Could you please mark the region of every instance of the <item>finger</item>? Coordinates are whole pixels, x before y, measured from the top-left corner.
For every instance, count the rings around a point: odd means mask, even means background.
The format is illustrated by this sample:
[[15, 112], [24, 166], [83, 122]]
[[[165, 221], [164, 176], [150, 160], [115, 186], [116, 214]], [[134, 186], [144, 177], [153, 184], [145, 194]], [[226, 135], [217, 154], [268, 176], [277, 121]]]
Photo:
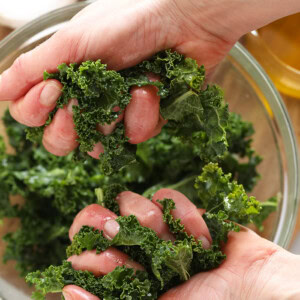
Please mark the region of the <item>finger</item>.
[[119, 205], [121, 215], [125, 216], [134, 215], [136, 216], [141, 225], [150, 228], [154, 230], [160, 238], [167, 240], [174, 240], [174, 238], [170, 232], [167, 225], [163, 222], [163, 215], [161, 209], [159, 208], [148, 199], [138, 194], [128, 191], [126, 191], [119, 194], [116, 199]]
[[[116, 126], [118, 122], [122, 121], [124, 117], [124, 112], [122, 112], [115, 121], [114, 121], [110, 124], [102, 125], [98, 124], [97, 127], [98, 130], [105, 135], [108, 135], [112, 133]], [[90, 155], [90, 156], [96, 159], [99, 159], [99, 155], [102, 153], [104, 153], [104, 148], [101, 142], [100, 142], [96, 144], [95, 145], [92, 151], [87, 153]], [[119, 108], [117, 108], [113, 110], [118, 112]]]
[[[77, 214], [70, 228], [69, 233], [70, 240], [72, 240], [74, 235], [80, 230], [82, 226], [86, 225], [87, 226], [93, 227], [99, 230], [104, 230], [104, 233], [108, 233], [107, 237], [112, 238], [116, 235], [119, 230], [119, 224], [115, 221], [114, 221], [117, 217], [117, 215], [100, 205], [96, 204], [93, 204], [86, 207]], [[117, 226], [114, 228], [113, 226]]]
[[98, 142], [98, 143], [94, 145], [94, 147], [92, 151], [88, 152], [88, 156], [89, 155], [95, 159], [99, 159], [100, 154], [103, 153], [104, 153], [104, 148], [101, 142]]
[[[102, 3], [97, 2], [89, 6], [85, 16], [74, 19], [57, 32], [49, 39], [34, 49], [20, 56], [7, 71], [2, 74], [2, 80], [0, 80], [0, 100], [15, 100], [21, 97], [33, 86], [42, 80], [44, 69], [51, 73], [57, 72], [57, 66], [62, 63], [70, 63], [101, 59], [104, 63], [108, 64], [110, 69], [117, 69], [126, 68], [134, 65], [153, 54], [167, 47], [165, 43], [157, 43], [155, 34], [151, 35], [151, 39], [147, 39], [147, 48], [144, 39], [136, 39], [137, 36], [144, 34], [143, 26], [136, 27], [136, 18], [128, 18], [126, 14], [131, 15], [131, 11], [128, 7], [128, 3], [124, 0], [124, 9], [121, 14], [123, 22], [114, 22], [116, 12], [120, 12], [120, 4], [117, 9], [115, 3], [105, 3], [104, 8]], [[92, 29], [90, 25], [91, 20], [99, 20], [99, 13], [103, 12], [100, 23], [96, 21]], [[143, 5], [135, 10], [137, 15], [144, 12]], [[116, 46], [116, 41], [124, 41], [124, 48]], [[113, 10], [115, 13], [109, 14], [104, 12]], [[136, 46], [143, 51], [136, 51]], [[113, 21], [115, 26], [110, 26]], [[99, 36], [105, 37], [99, 40]], [[126, 23], [126, 28], [122, 25]], [[160, 41], [164, 41], [163, 37]]]
[[92, 294], [77, 286], [73, 285], [68, 285], [63, 288], [62, 292], [65, 300], [100, 300], [100, 298]]
[[[59, 31], [46, 41], [30, 51], [19, 56], [14, 62], [11, 67], [1, 74], [0, 85], [0, 100], [15, 100], [23, 96], [32, 87], [43, 80], [43, 73], [46, 69], [49, 73], [57, 72], [57, 66], [62, 63], [68, 63], [78, 61], [82, 61], [85, 53], [81, 47], [85, 47], [85, 37], [83, 37], [83, 31], [79, 30], [73, 30], [67, 26], [65, 28]], [[72, 54], [73, 50], [75, 50], [75, 55]]]
[[[102, 125], [98, 124], [97, 127], [98, 130], [105, 135], [107, 135], [111, 134], [114, 130], [117, 124], [118, 123], [122, 121], [124, 117], [124, 110], [118, 117], [117, 119], [109, 124]], [[112, 110], [116, 112], [120, 110], [120, 108], [118, 107], [116, 107]]]
[[135, 270], [144, 270], [144, 268], [139, 264], [131, 260], [129, 256], [114, 248], [110, 246], [110, 248], [104, 251], [99, 254], [96, 254], [96, 250], [86, 251], [77, 256], [78, 255], [73, 255], [67, 259], [72, 263], [72, 268], [76, 270], [85, 270], [91, 272], [96, 276], [102, 276], [107, 274], [113, 271], [116, 267], [120, 266], [124, 266], [128, 268], [132, 268]]
[[75, 130], [75, 126], [73, 120], [73, 116], [72, 107], [77, 103], [75, 99], [72, 99], [67, 106], [62, 109], [58, 109], [50, 125], [48, 125], [45, 129], [43, 137], [43, 144], [46, 150], [53, 154], [58, 156], [62, 156], [66, 155], [75, 149], [78, 145], [77, 138], [77, 134]]
[[132, 87], [131, 92], [132, 97], [130, 102], [127, 106], [125, 110], [124, 123], [125, 124], [126, 136], [129, 138], [129, 142], [133, 144], [137, 144], [147, 140], [152, 136], [155, 129], [159, 120], [159, 103], [160, 99], [157, 93], [157, 88], [153, 86], [146, 86], [142, 87]]
[[198, 212], [201, 216], [207, 211], [204, 209], [200, 208], [196, 209], [198, 210]]
[[153, 132], [151, 137], [150, 138], [154, 137], [160, 133], [162, 129], [162, 128], [167, 122], [167, 120], [163, 119], [163, 118], [160, 114], [159, 119], [159, 120]]
[[152, 200], [157, 206], [162, 207], [156, 200], [171, 199], [175, 202], [176, 208], [172, 212], [173, 217], [181, 220], [182, 224], [184, 224], [186, 232], [190, 235], [193, 235], [196, 239], [201, 240], [204, 248], [209, 248], [211, 244], [212, 240], [209, 231], [205, 222], [202, 217], [199, 213], [196, 207], [186, 196], [179, 192], [174, 190], [165, 188], [166, 189], [161, 189], [154, 194]]
[[61, 83], [55, 80], [48, 80], [38, 84], [29, 90], [29, 92], [23, 97], [15, 101], [11, 102], [9, 107], [11, 116], [20, 123], [30, 127], [35, 127], [44, 125], [48, 117], [50, 112], [55, 108], [56, 102], [61, 94], [62, 87]]
[[[114, 270], [117, 266], [121, 266], [125, 265], [129, 268], [133, 268], [136, 270], [143, 270], [143, 267], [139, 264], [133, 261], [125, 254], [114, 248], [110, 248], [105, 251], [96, 255], [96, 250], [86, 251], [78, 256], [71, 256], [68, 260], [72, 262], [72, 267], [77, 270], [87, 270], [91, 272], [96, 276], [100, 276], [108, 273]], [[84, 225], [93, 227], [104, 232], [104, 236], [111, 240], [119, 231], [119, 224], [114, 220], [118, 217], [113, 212], [97, 204], [92, 204], [83, 209], [82, 211], [77, 214], [69, 231], [69, 236], [72, 241], [73, 237], [80, 229]]]

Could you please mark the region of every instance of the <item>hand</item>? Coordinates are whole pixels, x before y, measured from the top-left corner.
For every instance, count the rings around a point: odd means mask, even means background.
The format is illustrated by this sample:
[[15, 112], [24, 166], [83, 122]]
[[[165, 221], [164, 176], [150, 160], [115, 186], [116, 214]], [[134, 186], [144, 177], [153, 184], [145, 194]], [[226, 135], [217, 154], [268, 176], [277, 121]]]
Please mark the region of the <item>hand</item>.
[[[287, 0], [292, 3], [284, 5], [284, 9], [279, 9], [283, 4], [277, 5], [277, 12], [273, 10], [276, 4], [271, 6], [255, 1], [237, 1], [223, 0], [219, 2], [204, 0], [114, 0], [112, 1], [98, 1], [88, 6], [79, 13], [63, 28], [35, 49], [20, 56], [8, 70], [3, 73], [0, 82], [0, 100], [10, 100], [10, 113], [19, 122], [32, 127], [43, 126], [61, 93], [61, 84], [55, 80], [42, 81], [43, 71], [54, 72], [60, 63], [82, 62], [89, 59], [94, 60], [101, 58], [103, 62], [108, 64], [109, 68], [118, 70], [134, 65], [160, 50], [171, 48], [195, 59], [209, 70], [216, 66], [242, 34], [246, 33], [254, 26], [260, 26], [280, 16], [285, 16], [300, 3], [294, 0]], [[164, 123], [159, 114], [159, 100], [154, 87], [145, 87], [132, 89], [132, 101], [118, 120], [124, 119], [126, 134], [132, 143], [141, 143], [159, 132]], [[72, 106], [77, 104], [75, 100], [71, 100], [68, 107], [58, 110], [51, 125], [46, 128], [43, 140], [44, 147], [52, 153], [58, 155], [66, 155], [78, 146], [77, 137], [72, 118]], [[112, 133], [115, 123], [109, 126], [99, 126], [99, 130], [106, 134]], [[90, 154], [97, 159], [103, 148], [99, 143]]]
[[[200, 295], [202, 299], [235, 299], [239, 300], [274, 299], [297, 299], [300, 295], [299, 281], [300, 277], [300, 258], [288, 252], [276, 245], [260, 237], [249, 229], [241, 227], [241, 233], [229, 233], [229, 240], [224, 248], [227, 258], [219, 268], [208, 272], [199, 273], [183, 284], [170, 290], [159, 298], [163, 300], [198, 299]], [[201, 239], [204, 247], [210, 247], [211, 239], [206, 225], [201, 215], [203, 211], [198, 209], [182, 194], [176, 191], [168, 189], [162, 189], [155, 193], [151, 202], [147, 199], [137, 194], [130, 192], [123, 192], [116, 197], [120, 207], [121, 215], [135, 214], [142, 225], [153, 229], [163, 239], [174, 239], [163, 222], [161, 207], [155, 200], [172, 197], [177, 207], [172, 213], [175, 218], [180, 218], [189, 234], [193, 234], [196, 238]], [[69, 258], [74, 269], [89, 270], [96, 276], [104, 275], [110, 272], [118, 265], [124, 265], [137, 269], [142, 269], [142, 266], [130, 260], [128, 256], [116, 249], [111, 248], [96, 256], [95, 251], [86, 251], [78, 256], [73, 256]], [[111, 240], [116, 235], [119, 229], [118, 223], [113, 220], [117, 217], [108, 210], [95, 204], [84, 208], [76, 217], [69, 231], [70, 239], [84, 225], [88, 225], [104, 231], [104, 235]], [[63, 292], [66, 300], [99, 300], [99, 298], [76, 286], [71, 285], [64, 287]]]

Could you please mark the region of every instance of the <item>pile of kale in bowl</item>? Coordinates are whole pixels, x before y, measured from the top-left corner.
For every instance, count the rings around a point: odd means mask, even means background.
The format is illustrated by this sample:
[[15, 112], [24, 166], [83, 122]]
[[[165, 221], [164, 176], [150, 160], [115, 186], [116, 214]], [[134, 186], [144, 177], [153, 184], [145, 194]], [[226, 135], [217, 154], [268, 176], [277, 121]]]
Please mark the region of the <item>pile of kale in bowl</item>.
[[[168, 50], [159, 53], [134, 67], [118, 72], [109, 70], [99, 61], [88, 61], [81, 64], [60, 65], [56, 74], [44, 74], [44, 79], [57, 78], [63, 85], [63, 93], [45, 125], [38, 128], [28, 128], [14, 121], [7, 110], [3, 118], [9, 142], [15, 153], [7, 154], [4, 139], [0, 136], [0, 220], [6, 218], [19, 218], [20, 226], [3, 237], [6, 247], [3, 257], [4, 261], [14, 260], [21, 276], [26, 277], [27, 282], [36, 286], [33, 299], [43, 299], [48, 292], [60, 292], [65, 285], [75, 284], [103, 299], [155, 299], [165, 291], [186, 280], [194, 274], [218, 267], [226, 257], [222, 252], [222, 243], [226, 243], [228, 231], [239, 231], [237, 223], [245, 225], [252, 222], [261, 230], [265, 219], [276, 209], [277, 197], [270, 198], [262, 204], [249, 194], [255, 186], [260, 177], [256, 169], [262, 159], [252, 147], [253, 127], [251, 123], [243, 121], [240, 115], [229, 111], [221, 89], [215, 85], [206, 85], [204, 68], [198, 66], [196, 62], [177, 53]], [[76, 214], [89, 204], [97, 203], [119, 214], [119, 209], [115, 197], [122, 191], [128, 190], [141, 194], [150, 199], [157, 190], [168, 187], [182, 192], [199, 208], [205, 209], [204, 217], [214, 243], [207, 250], [192, 236], [187, 235], [182, 224], [170, 215], [175, 206], [171, 198], [162, 201], [164, 220], [176, 238], [174, 242], [161, 240], [151, 229], [141, 226], [135, 216], [119, 216], [117, 220], [121, 230], [111, 242], [104, 238], [103, 232], [84, 226], [69, 244], [68, 231]], [[131, 145], [125, 135], [124, 124], [120, 122], [113, 133], [107, 136], [96, 130], [96, 124], [108, 124], [115, 120], [130, 101], [130, 87], [149, 85], [156, 85], [160, 99], [160, 112], [162, 117], [168, 121], [159, 135], [137, 145]], [[40, 143], [45, 126], [49, 125], [57, 109], [66, 105], [71, 98], [78, 99], [78, 106], [73, 107], [75, 128], [78, 134], [79, 149], [64, 157], [57, 157], [47, 152]], [[98, 253], [112, 246], [126, 252], [130, 257], [144, 266], [145, 271], [138, 271], [122, 266], [104, 276], [96, 277], [88, 271], [75, 271], [66, 259], [72, 255], [79, 255], [82, 251], [96, 249]], [[105, 150], [97, 161], [87, 155], [100, 140]], [[23, 204], [11, 204], [10, 198], [14, 195], [21, 195], [25, 200]], [[149, 81], [147, 73], [159, 74], [160, 81]], [[114, 107], [121, 107], [117, 113]]]

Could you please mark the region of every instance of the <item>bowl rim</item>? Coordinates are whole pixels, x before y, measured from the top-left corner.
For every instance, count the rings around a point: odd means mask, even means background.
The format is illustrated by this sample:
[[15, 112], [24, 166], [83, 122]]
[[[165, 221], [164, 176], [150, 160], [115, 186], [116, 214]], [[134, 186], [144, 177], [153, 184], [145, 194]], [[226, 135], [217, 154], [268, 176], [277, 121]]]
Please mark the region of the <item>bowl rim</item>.
[[287, 160], [287, 174], [284, 174], [283, 182], [285, 195], [283, 195], [283, 200], [288, 199], [282, 203], [282, 207], [276, 232], [274, 237], [273, 242], [285, 248], [288, 247], [294, 232], [299, 206], [299, 159], [297, 142], [292, 124], [286, 107], [278, 91], [270, 78], [262, 67], [246, 48], [239, 43], [237, 43], [230, 51], [229, 56], [233, 57], [246, 72], [251, 75], [254, 82], [260, 89], [267, 100], [268, 101], [266, 110], [269, 110], [275, 117], [273, 121], [278, 133], [279, 130], [279, 139], [283, 139], [283, 144]]
[[[229, 57], [231, 57], [248, 73], [265, 96], [278, 124], [280, 133], [278, 138], [282, 139], [287, 159], [287, 166], [288, 172], [284, 176], [284, 188], [288, 189], [286, 193], [290, 203], [284, 201], [277, 228], [273, 241], [277, 244], [285, 248], [289, 245], [294, 229], [296, 221], [296, 216], [299, 205], [299, 167], [298, 150], [294, 132], [287, 110], [279, 93], [270, 78], [252, 55], [238, 42], [237, 42], [229, 52]], [[11, 33], [0, 42], [0, 61], [22, 44], [28, 40], [28, 36], [32, 36], [41, 32], [49, 27], [49, 22], [54, 21], [61, 20], [61, 23], [65, 22], [66, 16], [72, 15], [95, 1], [89, 0], [90, 1], [79, 2], [54, 10], [35, 19], [23, 26], [17, 29]], [[292, 185], [292, 189], [288, 188]]]

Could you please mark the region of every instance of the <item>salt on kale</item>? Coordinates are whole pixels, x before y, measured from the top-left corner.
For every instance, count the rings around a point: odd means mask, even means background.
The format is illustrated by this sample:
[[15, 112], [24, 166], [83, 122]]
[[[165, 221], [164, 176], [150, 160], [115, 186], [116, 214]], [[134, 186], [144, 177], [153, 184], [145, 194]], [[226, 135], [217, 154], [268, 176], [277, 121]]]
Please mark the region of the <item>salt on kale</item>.
[[[159, 53], [134, 67], [118, 72], [111, 70], [107, 70], [107, 66], [99, 61], [87, 61], [80, 64], [61, 64], [58, 68], [58, 73], [50, 74], [45, 71], [44, 80], [51, 78], [59, 80], [63, 84], [62, 95], [58, 101], [45, 126], [28, 131], [28, 137], [32, 140], [39, 139], [45, 127], [50, 124], [57, 109], [65, 106], [70, 99], [77, 99], [79, 104], [73, 107], [73, 118], [78, 137], [80, 151], [85, 152], [91, 151], [97, 142], [101, 142], [104, 147], [104, 153], [100, 154], [100, 163], [102, 170], [105, 174], [111, 174], [121, 169], [125, 166], [135, 162], [136, 158], [136, 146], [130, 144], [125, 136], [124, 125], [121, 121], [114, 132], [107, 136], [97, 130], [97, 124], [109, 124], [114, 121], [130, 101], [130, 88], [134, 86], [154, 85], [158, 87], [160, 98], [160, 110], [163, 117], [169, 121], [172, 134], [181, 138], [182, 142], [197, 146], [199, 156], [202, 160], [211, 161], [221, 157], [227, 149], [227, 143], [225, 130], [228, 120], [228, 108], [224, 101], [223, 93], [220, 88], [214, 85], [203, 88], [205, 77], [204, 67], [199, 67], [194, 59], [184, 57], [178, 53], [167, 50]], [[160, 81], [152, 82], [145, 75], [150, 72], [160, 75]], [[118, 107], [118, 112], [114, 109]]]

